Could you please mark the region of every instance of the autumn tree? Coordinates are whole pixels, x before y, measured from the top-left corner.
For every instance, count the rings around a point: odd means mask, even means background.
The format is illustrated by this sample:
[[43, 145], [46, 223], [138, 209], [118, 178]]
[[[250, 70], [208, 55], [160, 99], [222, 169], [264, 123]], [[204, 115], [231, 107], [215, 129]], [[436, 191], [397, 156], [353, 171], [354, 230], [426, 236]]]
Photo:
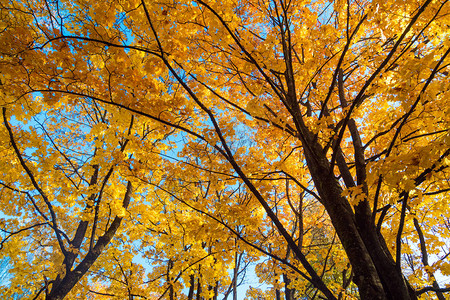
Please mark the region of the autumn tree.
[[416, 299], [422, 297], [444, 298], [450, 289], [439, 284], [438, 275], [450, 276], [449, 243], [450, 86], [448, 81], [450, 42], [450, 3], [446, 0], [370, 1], [343, 0], [191, 1], [100, 0], [94, 3], [84, 0], [0, 1], [0, 87], [2, 112], [0, 173], [2, 220], [1, 258], [11, 260], [11, 288], [2, 290], [2, 297], [31, 292], [30, 299], [58, 299], [80, 297], [130, 299], [214, 299], [235, 289], [238, 256], [245, 254], [245, 263], [258, 262], [255, 273], [271, 288], [266, 291], [249, 290], [247, 297], [351, 299]]

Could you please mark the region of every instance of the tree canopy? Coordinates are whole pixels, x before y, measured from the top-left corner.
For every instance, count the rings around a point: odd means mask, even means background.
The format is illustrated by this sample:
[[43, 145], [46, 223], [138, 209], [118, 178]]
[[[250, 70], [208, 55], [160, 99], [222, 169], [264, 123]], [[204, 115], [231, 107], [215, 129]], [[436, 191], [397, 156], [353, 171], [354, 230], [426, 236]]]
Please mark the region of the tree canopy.
[[450, 166], [450, 57], [450, 3], [446, 0], [221, 0], [41, 0], [0, 0], [0, 98], [2, 111], [0, 133], [0, 260], [9, 262], [9, 283], [0, 288], [1, 298], [46, 299], [236, 299], [236, 289], [253, 263], [255, 276], [268, 288], [247, 290], [246, 299], [445, 299], [450, 271]]

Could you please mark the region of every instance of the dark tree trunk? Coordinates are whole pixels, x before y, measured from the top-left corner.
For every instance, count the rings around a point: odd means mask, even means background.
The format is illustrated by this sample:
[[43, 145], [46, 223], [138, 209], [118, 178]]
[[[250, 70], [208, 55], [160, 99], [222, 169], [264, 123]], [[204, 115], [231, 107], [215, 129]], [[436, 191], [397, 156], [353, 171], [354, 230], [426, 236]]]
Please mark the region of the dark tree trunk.
[[197, 291], [196, 300], [200, 300], [202, 299], [201, 294], [202, 291], [200, 277], [197, 281]]
[[285, 300], [295, 300], [294, 296], [295, 292], [295, 290], [291, 289], [288, 287], [291, 281], [286, 274], [283, 273], [283, 279], [285, 287]]
[[190, 283], [188, 295], [188, 300], [193, 300], [194, 291], [195, 287], [195, 280], [194, 275], [190, 275]]
[[308, 130], [303, 122], [300, 111], [294, 117], [297, 129], [301, 134], [301, 140], [304, 148], [305, 158], [313, 180], [322, 202], [330, 217], [332, 223], [348, 256], [354, 272], [354, 282], [358, 287], [361, 299], [388, 300], [416, 299], [414, 295], [410, 295], [408, 285], [404, 279], [401, 271], [397, 269], [392, 257], [380, 241], [376, 232], [376, 226], [372, 223], [371, 212], [366, 200], [355, 207], [356, 215], [347, 199], [342, 196], [342, 189], [332, 170], [324, 149], [318, 143], [314, 135]]
[[[113, 238], [121, 223], [123, 218], [116, 216], [107, 231], [103, 235], [99, 237], [93, 248], [89, 250], [89, 251], [83, 259], [74, 270], [66, 270], [66, 274], [60, 279], [52, 285], [50, 292], [46, 296], [46, 300], [63, 300], [72, 289], [90, 268]], [[123, 202], [123, 206], [126, 210], [130, 201], [132, 190], [131, 182], [128, 182], [126, 191]]]

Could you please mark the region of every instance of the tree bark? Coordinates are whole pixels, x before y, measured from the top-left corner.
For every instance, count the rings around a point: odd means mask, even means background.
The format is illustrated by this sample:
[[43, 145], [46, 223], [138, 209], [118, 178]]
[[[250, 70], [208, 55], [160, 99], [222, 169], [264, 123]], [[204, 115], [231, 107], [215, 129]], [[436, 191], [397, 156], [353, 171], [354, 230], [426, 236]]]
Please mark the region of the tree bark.
[[307, 164], [323, 204], [329, 215], [333, 225], [353, 267], [354, 273], [354, 281], [358, 286], [362, 300], [371, 299], [381, 300], [388, 299], [385, 291], [374, 264], [367, 248], [356, 225], [355, 216], [349, 203], [342, 195], [342, 189], [339, 183], [330, 169], [330, 165], [321, 146], [311, 138], [311, 134], [305, 130], [305, 126], [300, 130], [309, 135], [308, 139], [301, 142], [307, 142], [310, 147], [304, 147]]
[[[376, 234], [376, 227], [371, 222], [371, 212], [366, 202], [355, 207], [356, 216], [348, 200], [342, 196], [342, 187], [334, 175], [334, 170], [327, 157], [326, 151], [322, 147], [317, 140], [316, 135], [312, 133], [304, 123], [302, 114], [292, 86], [293, 91], [287, 94], [286, 102], [291, 113], [303, 147], [306, 162], [315, 186], [320, 196], [322, 202], [328, 214], [353, 268], [354, 274], [353, 280], [358, 287], [361, 299], [366, 300], [415, 299], [409, 295], [408, 289], [400, 270], [395, 270], [395, 262], [392, 266], [393, 259], [384, 250]], [[294, 76], [287, 76], [286, 80], [294, 85]], [[336, 151], [340, 151], [337, 146]]]
[[188, 295], [188, 300], [193, 300], [195, 284], [195, 280], [194, 275], [190, 275], [190, 283]]
[[[47, 293], [46, 300], [63, 300], [67, 295], [94, 263], [112, 239], [117, 231], [121, 223], [123, 218], [116, 216], [107, 231], [103, 235], [98, 238], [97, 242], [93, 248], [89, 250], [85, 257], [74, 270], [69, 270], [57, 284], [53, 284], [50, 293]], [[123, 206], [126, 210], [128, 206], [131, 198], [132, 190], [131, 182], [128, 182], [126, 191], [123, 202]]]
[[285, 300], [295, 300], [294, 296], [295, 292], [295, 290], [288, 287], [291, 281], [285, 273], [282, 274], [285, 287]]

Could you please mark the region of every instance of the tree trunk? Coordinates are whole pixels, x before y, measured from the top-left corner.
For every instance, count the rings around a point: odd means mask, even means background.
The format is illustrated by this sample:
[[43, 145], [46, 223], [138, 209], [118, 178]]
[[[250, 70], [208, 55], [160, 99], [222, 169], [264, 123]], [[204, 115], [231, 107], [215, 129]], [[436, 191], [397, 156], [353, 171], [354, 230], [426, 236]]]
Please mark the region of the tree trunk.
[[238, 261], [238, 255], [239, 254], [235, 253], [235, 266], [233, 270], [233, 280], [232, 284], [233, 296], [233, 300], [237, 300], [237, 290], [238, 270], [239, 266]]
[[309, 147], [305, 147], [305, 157], [314, 182], [326, 210], [346, 252], [354, 271], [354, 281], [358, 287], [361, 299], [375, 299], [379, 300], [386, 299], [416, 299], [415, 295], [409, 292], [408, 285], [404, 279], [401, 271], [397, 269], [393, 258], [383, 245], [377, 234], [375, 225], [371, 223], [371, 216], [367, 201], [362, 202], [355, 208], [356, 216], [348, 201], [342, 194], [342, 188], [330, 169], [330, 165], [321, 146], [311, 138], [309, 138]]
[[[122, 221], [123, 217], [116, 216], [107, 231], [103, 235], [99, 237], [94, 247], [87, 253], [85, 257], [74, 270], [66, 270], [66, 273], [62, 279], [57, 284], [53, 284], [50, 293], [47, 293], [46, 300], [62, 300], [72, 289], [90, 268], [113, 238], [119, 227]], [[124, 208], [126, 209], [130, 202], [132, 191], [132, 185], [130, 181], [128, 181], [125, 195], [122, 203]]]
[[375, 225], [371, 221], [371, 214], [369, 202], [366, 200], [359, 203], [355, 208], [356, 224], [366, 247], [374, 263], [383, 286], [385, 289], [388, 299], [396, 300], [397, 299], [417, 299], [414, 292], [404, 278], [387, 248], [381, 235], [378, 236]]
[[195, 285], [195, 280], [194, 275], [190, 275], [190, 283], [188, 295], [188, 300], [193, 300]]
[[196, 300], [200, 300], [202, 299], [201, 297], [201, 293], [202, 291], [200, 278], [198, 278], [197, 283], [197, 291]]
[[295, 300], [294, 296], [295, 290], [288, 287], [291, 281], [285, 273], [282, 274], [285, 287], [285, 300]]

